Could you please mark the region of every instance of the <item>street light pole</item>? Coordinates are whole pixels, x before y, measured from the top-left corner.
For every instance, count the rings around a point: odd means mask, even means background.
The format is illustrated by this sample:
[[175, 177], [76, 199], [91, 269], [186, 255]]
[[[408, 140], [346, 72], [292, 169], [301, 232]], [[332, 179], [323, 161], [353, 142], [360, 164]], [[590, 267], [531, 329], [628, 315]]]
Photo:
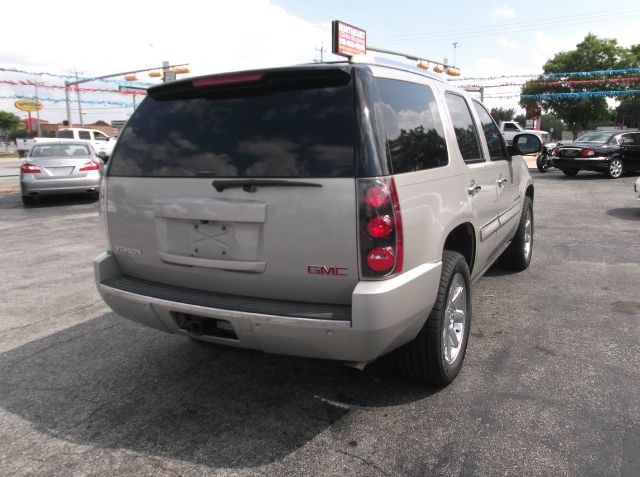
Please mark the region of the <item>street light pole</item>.
[[457, 46], [461, 43], [457, 42], [453, 42], [452, 44], [454, 48], [453, 63], [454, 68], [456, 65], [456, 52]]
[[[82, 112], [81, 103], [80, 91], [78, 87], [77, 88], [78, 80], [78, 73], [76, 69], [75, 73], [76, 81], [76, 89], [78, 104], [78, 109], [80, 124], [82, 126], [84, 126], [83, 116]], [[72, 127], [72, 124], [70, 124], [70, 127]]]

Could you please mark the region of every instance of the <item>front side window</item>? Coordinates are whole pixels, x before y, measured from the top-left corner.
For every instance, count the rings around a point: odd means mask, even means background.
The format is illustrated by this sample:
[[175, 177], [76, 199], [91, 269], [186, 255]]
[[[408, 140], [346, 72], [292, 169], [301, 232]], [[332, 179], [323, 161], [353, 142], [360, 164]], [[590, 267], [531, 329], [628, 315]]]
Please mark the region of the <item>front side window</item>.
[[509, 123], [505, 123], [504, 126], [504, 130], [507, 131], [519, 131], [519, 129], [513, 124]]
[[416, 171], [444, 166], [448, 164], [448, 155], [441, 118], [433, 92], [428, 86], [398, 80], [386, 79], [375, 79], [379, 100], [374, 105], [375, 113], [384, 126], [384, 131], [387, 143], [387, 150], [394, 174]]
[[480, 103], [473, 101], [474, 107], [478, 115], [487, 144], [489, 152], [490, 159], [494, 161], [497, 160], [506, 160], [506, 151], [504, 146], [503, 137], [498, 127], [490, 115]]
[[467, 103], [463, 96], [456, 94], [447, 92], [445, 96], [455, 133], [460, 152], [464, 161], [470, 163], [484, 161], [479, 145], [477, 130]]

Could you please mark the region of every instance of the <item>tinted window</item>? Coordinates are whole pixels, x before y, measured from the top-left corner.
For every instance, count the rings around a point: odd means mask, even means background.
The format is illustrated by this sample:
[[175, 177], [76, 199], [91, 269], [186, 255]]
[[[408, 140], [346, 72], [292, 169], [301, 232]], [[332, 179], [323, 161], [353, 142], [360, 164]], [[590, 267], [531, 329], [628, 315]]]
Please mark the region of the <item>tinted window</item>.
[[461, 155], [466, 162], [472, 162], [482, 160], [482, 156], [479, 147], [477, 131], [466, 101], [462, 96], [450, 93], [446, 93], [446, 99]]
[[383, 79], [376, 79], [376, 85], [378, 90], [380, 101], [375, 104], [375, 114], [381, 119], [384, 126], [387, 143], [387, 148], [394, 173], [401, 173], [439, 167], [448, 164], [448, 157], [443, 128], [435, 99], [432, 90], [427, 86], [395, 80]]
[[490, 115], [483, 106], [475, 101], [472, 102], [478, 115], [487, 144], [491, 161], [492, 160], [506, 160], [506, 152], [504, 146], [502, 134], [500, 132], [498, 127]]
[[509, 123], [505, 123], [504, 126], [504, 130], [507, 131], [519, 131], [519, 129], [513, 124]]
[[205, 98], [159, 100], [151, 96], [147, 97], [134, 113], [120, 137], [112, 162], [110, 175], [128, 176], [207, 177], [354, 177], [354, 94], [351, 82], [345, 86], [311, 89], [279, 90], [270, 94], [232, 98], [209, 99]]
[[74, 138], [73, 131], [71, 130], [58, 130], [56, 133], [56, 137], [59, 138], [73, 139]]
[[78, 131], [78, 133], [79, 139], [88, 140], [90, 140], [91, 139], [90, 134], [88, 131]]

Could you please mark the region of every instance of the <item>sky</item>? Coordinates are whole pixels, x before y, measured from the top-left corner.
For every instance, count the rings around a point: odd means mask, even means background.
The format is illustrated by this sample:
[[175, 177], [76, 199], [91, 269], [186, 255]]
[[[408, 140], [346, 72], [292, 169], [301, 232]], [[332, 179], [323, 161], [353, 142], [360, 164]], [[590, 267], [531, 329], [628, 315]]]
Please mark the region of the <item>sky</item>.
[[[604, 38], [614, 38], [624, 47], [640, 42], [640, 4], [635, 0], [617, 0], [614, 8], [595, 0], [567, 1], [508, 2], [488, 0], [484, 2], [461, 0], [456, 2], [331, 0], [316, 2], [301, 0], [232, 0], [131, 1], [111, 0], [99, 3], [73, 0], [58, 2], [30, 0], [28, 12], [20, 2], [11, 2], [3, 6], [2, 40], [0, 44], [0, 109], [27, 117], [13, 105], [18, 96], [35, 97], [35, 86], [8, 83], [39, 82], [38, 95], [44, 105], [39, 117], [56, 123], [66, 117], [65, 105], [62, 101], [64, 79], [50, 74], [90, 77], [158, 66], [165, 60], [173, 64], [188, 63], [191, 72], [181, 77], [311, 62], [318, 59], [335, 60], [340, 58], [331, 54], [331, 20], [338, 19], [367, 30], [367, 45], [404, 52], [439, 61], [446, 59], [460, 68], [463, 78], [492, 77], [541, 73], [543, 64], [558, 52], [571, 50], [590, 32]], [[133, 111], [132, 97], [127, 95], [84, 90], [81, 94], [84, 123], [127, 119]], [[489, 107], [511, 107], [518, 112], [518, 84], [486, 90], [485, 104]], [[116, 90], [124, 78], [118, 77], [109, 82], [83, 83], [82, 88]], [[505, 78], [485, 84], [522, 83], [522, 78]], [[72, 102], [72, 122], [79, 122], [78, 103]], [[138, 75], [139, 81], [149, 83], [159, 82], [143, 73]], [[467, 80], [457, 84], [478, 84], [479, 80]], [[13, 73], [8, 69], [17, 69], [31, 74]]]

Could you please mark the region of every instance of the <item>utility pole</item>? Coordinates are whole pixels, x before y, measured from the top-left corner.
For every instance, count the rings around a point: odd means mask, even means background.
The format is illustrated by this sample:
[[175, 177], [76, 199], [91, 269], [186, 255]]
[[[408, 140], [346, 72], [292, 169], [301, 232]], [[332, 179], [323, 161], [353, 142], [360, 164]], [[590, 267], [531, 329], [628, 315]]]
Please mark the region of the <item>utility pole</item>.
[[[71, 126], [71, 117], [69, 93], [69, 87], [78, 85], [87, 82], [96, 81], [98, 80], [142, 72], [157, 70], [158, 66], [153, 68], [149, 68], [123, 72], [84, 79], [77, 79], [71, 82], [65, 80], [65, 96], [67, 115], [67, 120]], [[170, 69], [175, 67], [188, 65], [184, 64], [168, 65], [168, 62], [163, 62], [162, 69]], [[79, 91], [78, 93], [78, 101], [80, 98]], [[173, 73], [172, 71], [168, 71], [169, 73]], [[76, 71], [76, 79], [78, 77]], [[80, 110], [80, 103], [79, 108]], [[82, 117], [81, 122], [82, 124]]]
[[315, 50], [320, 52], [320, 63], [323, 63], [323, 54], [325, 50], [323, 42], [322, 43], [320, 48], [315, 48]]
[[[80, 90], [77, 86], [78, 82], [78, 73], [76, 69], [75, 73], [76, 83], [76, 89], [78, 104], [78, 110], [80, 122], [81, 126], [84, 126], [81, 104]], [[72, 127], [72, 124], [70, 124], [70, 127]]]
[[[38, 137], [42, 137], [42, 132], [40, 122], [39, 108], [36, 109], [37, 125], [37, 133]], [[38, 94], [38, 82], [40, 78], [40, 75], [37, 75], [35, 85], [35, 95], [36, 103], [40, 102], [39, 101]]]
[[454, 48], [453, 63], [454, 68], [457, 65], [456, 60], [456, 50], [458, 46], [460, 43], [456, 41], [457, 42], [453, 42], [452, 44]]

